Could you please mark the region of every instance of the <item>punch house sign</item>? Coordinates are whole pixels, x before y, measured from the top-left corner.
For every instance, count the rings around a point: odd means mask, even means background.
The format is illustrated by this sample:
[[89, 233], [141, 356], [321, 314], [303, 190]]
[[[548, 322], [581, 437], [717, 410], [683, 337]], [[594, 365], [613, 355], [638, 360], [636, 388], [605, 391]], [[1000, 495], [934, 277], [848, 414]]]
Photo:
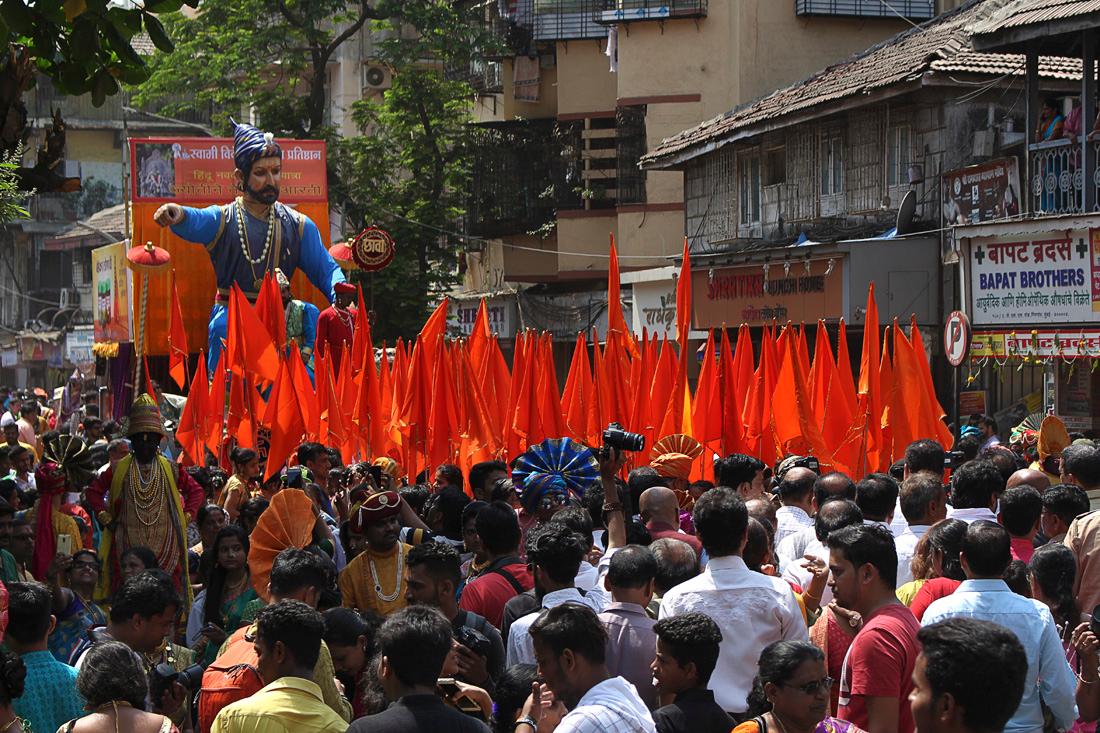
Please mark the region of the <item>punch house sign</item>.
[[843, 316], [843, 262], [836, 258], [831, 269], [828, 260], [810, 260], [808, 271], [804, 262], [792, 262], [786, 274], [781, 264], [771, 264], [766, 274], [762, 265], [757, 265], [709, 270], [693, 271], [694, 326], [701, 329], [737, 326], [742, 323], [752, 326], [778, 321], [815, 322], [819, 319], [835, 319]]

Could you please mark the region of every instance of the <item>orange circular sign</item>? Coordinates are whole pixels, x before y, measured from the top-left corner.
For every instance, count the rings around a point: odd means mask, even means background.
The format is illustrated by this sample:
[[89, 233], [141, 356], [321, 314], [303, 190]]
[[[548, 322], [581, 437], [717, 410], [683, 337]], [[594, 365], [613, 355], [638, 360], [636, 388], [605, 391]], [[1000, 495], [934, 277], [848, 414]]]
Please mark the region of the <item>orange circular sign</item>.
[[358, 234], [351, 242], [352, 255], [355, 262], [360, 268], [366, 271], [377, 271], [383, 269], [393, 261], [396, 251], [395, 244], [391, 236], [383, 230], [375, 227], [369, 227]]

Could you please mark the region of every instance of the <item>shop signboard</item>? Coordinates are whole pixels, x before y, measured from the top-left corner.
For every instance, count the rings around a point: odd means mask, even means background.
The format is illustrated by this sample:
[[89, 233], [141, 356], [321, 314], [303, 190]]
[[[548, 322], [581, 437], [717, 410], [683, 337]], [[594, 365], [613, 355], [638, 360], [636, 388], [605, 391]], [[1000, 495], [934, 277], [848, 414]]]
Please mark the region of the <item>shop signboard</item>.
[[971, 245], [969, 261], [971, 303], [970, 314], [974, 326], [989, 325], [1013, 326], [1025, 324], [1080, 323], [1100, 322], [1100, 274], [1094, 284], [1093, 270], [1100, 270], [1100, 239], [1085, 231], [1074, 231], [1062, 236], [1052, 235], [1026, 239], [1005, 239], [977, 240]]
[[752, 326], [791, 321], [813, 323], [820, 319], [837, 319], [843, 315], [843, 260], [837, 259], [810, 260], [808, 269], [803, 262], [792, 263], [787, 273], [778, 263], [766, 268], [760, 265], [693, 271], [693, 292], [694, 328], [704, 329], [728, 327], [735, 328], [743, 323]]
[[66, 335], [65, 352], [65, 359], [71, 364], [78, 366], [94, 365], [95, 359], [93, 352], [94, 332], [92, 327], [78, 327]]
[[[514, 297], [496, 297], [485, 299], [490, 332], [501, 338], [512, 338], [516, 331], [516, 302]], [[461, 300], [452, 299], [450, 302], [449, 329], [452, 333], [456, 331], [462, 336], [469, 336], [474, 329], [481, 301], [477, 299]]]
[[1018, 331], [988, 331], [976, 332], [971, 336], [970, 359], [1043, 358], [1057, 357], [1063, 359], [1087, 358], [1091, 359], [1100, 358], [1100, 330], [1094, 328], [1073, 330], [1035, 329], [1022, 329]]
[[95, 342], [128, 342], [132, 331], [132, 310], [130, 306], [130, 271], [126, 263], [126, 243], [120, 242], [93, 249], [92, 254], [93, 286], [95, 291], [93, 317]]
[[1017, 158], [1006, 158], [943, 173], [944, 204], [943, 209], [944, 224], [948, 226], [981, 223], [1020, 215], [1020, 182]]

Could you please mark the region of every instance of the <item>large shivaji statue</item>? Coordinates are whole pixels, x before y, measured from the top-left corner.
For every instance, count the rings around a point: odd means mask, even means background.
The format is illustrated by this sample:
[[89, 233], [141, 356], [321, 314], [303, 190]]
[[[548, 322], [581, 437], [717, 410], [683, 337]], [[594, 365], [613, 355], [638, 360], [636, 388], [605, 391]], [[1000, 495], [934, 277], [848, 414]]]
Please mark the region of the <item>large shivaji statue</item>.
[[208, 362], [211, 369], [215, 366], [227, 332], [227, 306], [230, 289], [235, 282], [250, 300], [255, 300], [265, 276], [280, 269], [289, 279], [298, 268], [302, 269], [312, 284], [332, 301], [335, 297], [334, 286], [346, 280], [341, 270], [324, 246], [317, 225], [306, 216], [278, 202], [283, 151], [270, 134], [234, 121], [234, 146], [235, 176], [240, 194], [233, 203], [199, 209], [168, 203], [158, 209], [153, 218], [162, 226], [171, 226], [173, 233], [185, 240], [205, 245], [213, 262], [218, 289], [209, 324]]
[[120, 570], [119, 557], [132, 547], [144, 546], [153, 550], [160, 567], [172, 576], [180, 592], [191, 592], [187, 572], [187, 526], [204, 501], [204, 491], [192, 477], [157, 451], [166, 434], [158, 408], [149, 396], [144, 394], [134, 402], [130, 412], [128, 436], [132, 446], [132, 454], [104, 472], [88, 487], [87, 498], [103, 528], [99, 550], [102, 566], [99, 594], [106, 597], [119, 586]]

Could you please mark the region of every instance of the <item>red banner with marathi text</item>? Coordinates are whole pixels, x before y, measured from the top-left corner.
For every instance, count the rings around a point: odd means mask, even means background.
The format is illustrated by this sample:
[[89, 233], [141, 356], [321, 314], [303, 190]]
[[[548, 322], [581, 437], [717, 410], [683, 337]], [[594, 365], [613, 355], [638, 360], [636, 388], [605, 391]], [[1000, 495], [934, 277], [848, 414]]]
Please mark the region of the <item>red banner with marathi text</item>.
[[[172, 258], [189, 346], [193, 352], [206, 348], [209, 316], [216, 292], [214, 271], [204, 245], [186, 242], [154, 223], [153, 214], [164, 202], [173, 202], [197, 208], [230, 203], [238, 194], [234, 173], [233, 138], [133, 138], [128, 141], [130, 148], [130, 199], [133, 205], [133, 244], [138, 245], [150, 241], [168, 250]], [[280, 201], [309, 217], [317, 225], [326, 248], [330, 244], [325, 141], [315, 140], [279, 140], [284, 154], [280, 187]], [[170, 271], [149, 275], [149, 296], [146, 320], [146, 353], [154, 355], [168, 354]], [[291, 281], [295, 297], [312, 302], [322, 309], [328, 306], [327, 298], [314, 288], [299, 271]], [[135, 325], [138, 318], [138, 283], [135, 277], [133, 298]]]

